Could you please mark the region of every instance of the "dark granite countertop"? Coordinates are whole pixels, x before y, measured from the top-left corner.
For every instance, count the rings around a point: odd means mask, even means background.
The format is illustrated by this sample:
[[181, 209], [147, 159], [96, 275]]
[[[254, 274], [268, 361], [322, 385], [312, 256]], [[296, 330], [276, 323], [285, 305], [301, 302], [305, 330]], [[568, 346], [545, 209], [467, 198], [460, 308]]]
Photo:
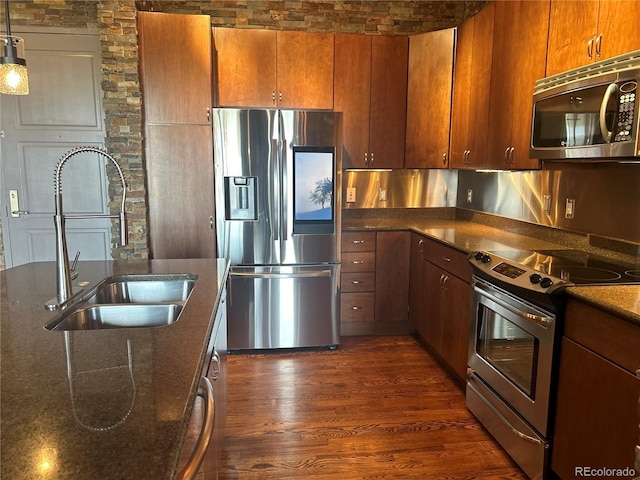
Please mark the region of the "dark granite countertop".
[[0, 477], [14, 480], [41, 478], [87, 479], [174, 479], [192, 409], [219, 298], [228, 270], [226, 260], [194, 259], [188, 260], [115, 261], [79, 262], [77, 281], [90, 281], [89, 289], [106, 276], [123, 274], [168, 273], [189, 273], [198, 275], [198, 280], [177, 322], [162, 327], [60, 332], [43, 328], [59, 313], [46, 311], [43, 304], [55, 294], [55, 264], [51, 262], [32, 263], [0, 272], [1, 346], [1, 373], [0, 380], [1, 458]]
[[[389, 218], [380, 219], [370, 218], [344, 218], [342, 226], [343, 231], [356, 230], [409, 230], [426, 236], [465, 253], [481, 250], [490, 251], [516, 249], [556, 249], [571, 248], [541, 239], [518, 234], [470, 221], [447, 218]], [[612, 313], [640, 326], [640, 285], [613, 285], [609, 286], [584, 286], [567, 288], [567, 293], [592, 305]]]

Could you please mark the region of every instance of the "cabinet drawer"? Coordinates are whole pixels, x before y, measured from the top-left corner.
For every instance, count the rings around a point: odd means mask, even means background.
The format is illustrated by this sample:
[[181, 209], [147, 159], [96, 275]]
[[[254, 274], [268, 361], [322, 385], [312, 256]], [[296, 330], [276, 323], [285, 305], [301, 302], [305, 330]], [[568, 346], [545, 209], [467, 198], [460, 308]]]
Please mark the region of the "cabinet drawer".
[[373, 292], [375, 289], [375, 272], [357, 272], [355, 273], [342, 273], [341, 278], [341, 292]]
[[341, 248], [342, 252], [352, 252], [375, 251], [376, 245], [376, 232], [342, 232]]
[[633, 374], [640, 369], [640, 327], [608, 313], [573, 299], [569, 299], [567, 303], [564, 335], [569, 338], [620, 366]]
[[341, 262], [342, 268], [342, 272], [367, 272], [365, 271], [374, 272], [375, 270], [375, 252], [355, 252], [351, 253], [343, 253]]
[[341, 323], [348, 322], [373, 322], [374, 318], [374, 293], [341, 293]]
[[459, 251], [446, 246], [437, 242], [425, 239], [423, 246], [423, 258], [469, 283], [471, 282], [472, 270], [465, 253]]

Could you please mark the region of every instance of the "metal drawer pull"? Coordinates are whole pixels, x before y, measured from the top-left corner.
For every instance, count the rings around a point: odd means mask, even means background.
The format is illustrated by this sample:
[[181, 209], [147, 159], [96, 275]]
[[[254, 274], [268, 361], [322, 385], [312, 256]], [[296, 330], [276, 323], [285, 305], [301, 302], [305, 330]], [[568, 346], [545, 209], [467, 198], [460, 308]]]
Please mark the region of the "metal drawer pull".
[[357, 285], [361, 283], [361, 282], [357, 280], [353, 280], [352, 283], [352, 284]]
[[215, 419], [215, 401], [212, 387], [210, 381], [206, 377], [202, 377], [199, 385], [197, 394], [203, 398], [204, 402], [204, 413], [205, 419], [198, 439], [195, 447], [184, 469], [178, 473], [177, 478], [180, 480], [190, 480], [194, 479], [207, 451], [213, 431]]
[[445, 256], [444, 258], [443, 256], [443, 260], [447, 262], [451, 262], [451, 258]]
[[359, 306], [355, 306], [355, 305], [351, 307], [353, 311], [354, 310], [360, 310], [364, 308], [364, 307]]
[[355, 244], [363, 244], [366, 242], [363, 240], [353, 240], [352, 243]]
[[350, 263], [355, 264], [362, 264], [365, 262], [360, 260], [359, 260], [355, 260]]

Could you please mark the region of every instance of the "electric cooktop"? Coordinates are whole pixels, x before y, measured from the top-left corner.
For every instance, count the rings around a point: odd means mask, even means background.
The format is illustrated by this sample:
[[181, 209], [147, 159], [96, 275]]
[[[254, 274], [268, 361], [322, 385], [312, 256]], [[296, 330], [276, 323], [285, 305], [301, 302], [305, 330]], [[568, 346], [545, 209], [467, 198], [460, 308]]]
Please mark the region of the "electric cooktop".
[[501, 251], [488, 252], [489, 255], [494, 254], [512, 261], [517, 264], [536, 271], [543, 275], [550, 275], [572, 284], [577, 285], [633, 284], [640, 283], [640, 261], [635, 264], [624, 264], [576, 250], [543, 250], [539, 251], [519, 250], [505, 250]]

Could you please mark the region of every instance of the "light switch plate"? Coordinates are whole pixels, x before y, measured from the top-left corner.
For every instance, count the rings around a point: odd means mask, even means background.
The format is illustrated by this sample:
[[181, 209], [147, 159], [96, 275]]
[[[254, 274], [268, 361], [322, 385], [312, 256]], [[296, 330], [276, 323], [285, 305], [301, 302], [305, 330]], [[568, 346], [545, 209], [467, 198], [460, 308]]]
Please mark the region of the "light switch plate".
[[356, 188], [354, 187], [348, 187], [346, 190], [346, 202], [348, 203], [352, 203], [356, 202]]

